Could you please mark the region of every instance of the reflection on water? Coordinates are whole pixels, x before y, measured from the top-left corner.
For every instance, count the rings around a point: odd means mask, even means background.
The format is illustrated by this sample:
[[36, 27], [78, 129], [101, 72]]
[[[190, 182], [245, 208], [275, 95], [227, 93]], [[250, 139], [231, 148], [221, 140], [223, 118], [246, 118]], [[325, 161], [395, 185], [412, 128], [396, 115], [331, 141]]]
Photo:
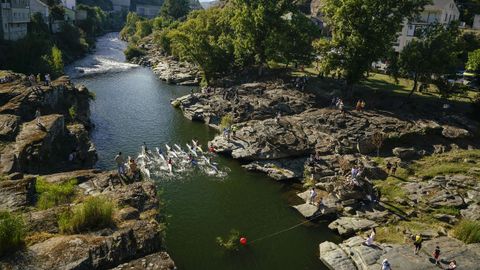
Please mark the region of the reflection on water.
[[[237, 229], [251, 241], [291, 227], [304, 221], [302, 217], [288, 205], [287, 200], [291, 200], [291, 188], [285, 184], [278, 183], [262, 175], [245, 171], [238, 162], [220, 157], [215, 157], [219, 167], [231, 170], [222, 181], [201, 173], [186, 174], [183, 178], [166, 181], [153, 177], [163, 192], [162, 198], [166, 200], [165, 213], [168, 217], [168, 228], [166, 233], [167, 249], [176, 262], [180, 269], [192, 270], [211, 269], [251, 269], [255, 270], [274, 269], [326, 269], [318, 258], [318, 244], [326, 240], [338, 240], [327, 228], [325, 223], [309, 223], [286, 232], [254, 243], [234, 253], [227, 252], [218, 247], [215, 241], [216, 236], [225, 236], [233, 229]], [[96, 100], [91, 104], [92, 120], [96, 126], [92, 133], [100, 158], [97, 166], [102, 169], [113, 169], [115, 152], [122, 151], [125, 155], [136, 156], [141, 150], [141, 145], [145, 142], [149, 149], [177, 144], [182, 145], [191, 144], [194, 137], [204, 146], [216, 134], [213, 130], [202, 124], [189, 121], [169, 104], [171, 99], [189, 93], [191, 88], [168, 85], [158, 80], [150, 70], [142, 67], [128, 68], [120, 72], [118, 67], [126, 66], [122, 53], [125, 45], [112, 34], [99, 39], [97, 52], [69, 68], [75, 71], [75, 67], [90, 68], [101, 71], [110, 70], [96, 75], [76, 78], [76, 82], [85, 84], [90, 90], [96, 93]], [[108, 59], [115, 64], [93, 67], [88, 64], [99, 59]]]

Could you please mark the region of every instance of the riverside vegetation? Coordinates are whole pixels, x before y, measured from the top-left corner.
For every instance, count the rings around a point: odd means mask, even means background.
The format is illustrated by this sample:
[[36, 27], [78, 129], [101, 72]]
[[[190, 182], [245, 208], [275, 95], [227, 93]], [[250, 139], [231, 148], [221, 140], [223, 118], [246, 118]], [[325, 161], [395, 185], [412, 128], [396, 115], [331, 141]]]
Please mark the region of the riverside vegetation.
[[[196, 83], [201, 76], [202, 91], [172, 101], [172, 105], [180, 109], [187, 118], [204, 123], [223, 132], [208, 144], [218, 152], [242, 161], [247, 169], [265, 173], [277, 180], [301, 180], [308, 187], [315, 187], [321, 198], [312, 204], [307, 191], [298, 194], [306, 203], [293, 206], [307, 218], [334, 219], [330, 227], [347, 239], [340, 245], [327, 242], [320, 244], [320, 259], [332, 269], [365, 269], [379, 266], [384, 257], [388, 257], [394, 268], [433, 269], [425, 253], [412, 260], [406, 248], [413, 234], [421, 234], [426, 240], [426, 247], [441, 245], [446, 259], [459, 259], [464, 267], [475, 267], [474, 257], [480, 252], [473, 243], [478, 243], [478, 219], [480, 215], [478, 197], [478, 125], [476, 121], [480, 95], [459, 84], [447, 84], [446, 74], [467, 65], [475, 68], [475, 52], [480, 40], [475, 33], [459, 32], [455, 23], [447, 27], [435, 25], [421, 32], [418, 39], [399, 54], [393, 54], [391, 48], [404, 19], [417, 14], [428, 1], [412, 3], [393, 1], [323, 1], [304, 1], [295, 4], [282, 1], [223, 1], [219, 7], [203, 11], [196, 11], [177, 19], [162, 15], [149, 21], [130, 14], [121, 36], [131, 44], [125, 53], [131, 61], [149, 66], [163, 79], [172, 83]], [[310, 4], [312, 14], [322, 12], [331, 29], [330, 38], [324, 38], [306, 18], [304, 6]], [[376, 240], [380, 250], [363, 246], [365, 230], [377, 226]], [[385, 58], [391, 63], [387, 75], [372, 73], [371, 63]], [[345, 115], [333, 108], [331, 100], [339, 96], [348, 104]], [[367, 101], [367, 111], [354, 109], [358, 99]], [[371, 17], [381, 9], [385, 14], [380, 22]], [[350, 173], [354, 169], [363, 171], [356, 180]], [[170, 77], [180, 73], [185, 74], [188, 80]], [[352, 12], [362, 2], [362, 12]], [[389, 17], [390, 23], [384, 23], [384, 16]], [[394, 163], [396, 170], [393, 174], [390, 169]], [[229, 136], [233, 125], [236, 132]]]
[[[0, 268], [57, 269], [85, 267], [89, 269], [112, 268], [122, 264], [139, 265], [146, 261], [159, 268], [172, 269], [176, 267], [167, 253], [163, 252], [163, 229], [161, 208], [155, 185], [151, 182], [139, 182], [127, 184], [113, 172], [104, 172], [92, 169], [97, 159], [96, 150], [90, 139], [88, 130], [92, 128], [89, 103], [93, 95], [83, 86], [74, 86], [66, 76], [52, 81], [50, 85], [34, 84], [25, 75], [1, 70], [0, 75], [10, 78], [7, 82], [0, 84], [3, 99], [0, 105], [0, 139], [1, 143], [0, 162]], [[41, 116], [35, 115], [37, 109], [41, 111]], [[76, 108], [73, 116], [70, 108]]]

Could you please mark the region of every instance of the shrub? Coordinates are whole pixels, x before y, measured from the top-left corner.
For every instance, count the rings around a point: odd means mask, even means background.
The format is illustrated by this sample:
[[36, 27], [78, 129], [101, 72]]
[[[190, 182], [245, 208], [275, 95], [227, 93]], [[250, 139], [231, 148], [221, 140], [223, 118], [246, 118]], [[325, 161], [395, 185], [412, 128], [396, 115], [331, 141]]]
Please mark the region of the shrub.
[[99, 229], [113, 225], [113, 217], [112, 217], [114, 206], [112, 202], [103, 197], [88, 197], [83, 203], [78, 205], [72, 210], [61, 214], [58, 221], [60, 230], [63, 233], [78, 233], [84, 231]]
[[15, 250], [22, 246], [25, 234], [25, 225], [21, 217], [12, 214], [7, 212], [0, 212], [0, 257], [7, 253]]
[[221, 119], [221, 125], [220, 123], [221, 128], [229, 128], [233, 123], [233, 115], [229, 113], [229, 114], [224, 115]]
[[77, 183], [77, 179], [72, 179], [64, 183], [59, 184], [55, 183], [49, 183], [41, 178], [37, 178], [36, 185], [36, 189], [38, 194], [37, 207], [40, 209], [46, 209], [63, 204], [69, 203], [72, 199], [75, 192], [75, 187]]
[[75, 120], [77, 113], [77, 107], [75, 106], [71, 106], [68, 111], [69, 111], [69, 115], [71, 119], [71, 120]]
[[229, 236], [225, 239], [224, 239], [221, 237], [220, 236], [216, 238], [216, 241], [219, 246], [225, 249], [230, 251], [237, 250], [238, 248], [239, 239], [240, 235], [240, 232], [236, 230], [231, 230]]
[[127, 60], [130, 60], [136, 57], [140, 57], [146, 54], [145, 53], [142, 49], [141, 49], [135, 46], [131, 45], [130, 44], [124, 52], [125, 55]]
[[464, 220], [454, 227], [453, 233], [456, 238], [466, 243], [467, 244], [476, 243], [480, 243], [480, 221]]

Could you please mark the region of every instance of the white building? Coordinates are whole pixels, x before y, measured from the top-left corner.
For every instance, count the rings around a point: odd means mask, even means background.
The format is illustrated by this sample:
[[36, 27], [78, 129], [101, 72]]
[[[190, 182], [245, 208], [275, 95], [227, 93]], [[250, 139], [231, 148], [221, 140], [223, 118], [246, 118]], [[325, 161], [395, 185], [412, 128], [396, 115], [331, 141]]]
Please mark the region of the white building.
[[453, 0], [433, 0], [433, 4], [425, 6], [424, 10], [418, 17], [415, 21], [409, 21], [405, 23], [399, 35], [397, 42], [394, 46], [395, 51], [399, 52], [403, 50], [404, 47], [420, 33], [421, 29], [430, 24], [438, 23], [446, 25], [454, 21], [459, 20], [460, 13], [458, 8]]
[[478, 14], [474, 16], [474, 19], [472, 27], [474, 29], [480, 30], [480, 14], [479, 16]]
[[139, 4], [137, 4], [136, 7], [136, 13], [140, 16], [148, 18], [153, 18], [157, 16], [158, 15], [161, 8], [161, 6], [157, 5]]
[[48, 5], [43, 2], [39, 0], [31, 0], [29, 1], [30, 7], [30, 14], [32, 15], [36, 13], [40, 13], [42, 16], [44, 22], [48, 24], [49, 20], [50, 13]]
[[28, 27], [27, 27], [30, 20], [30, 5], [29, 0], [0, 0], [0, 38], [6, 40], [10, 40], [14, 41], [23, 38], [27, 35]]
[[66, 8], [71, 10], [75, 10], [76, 8], [76, 0], [62, 0], [62, 5]]
[[130, 0], [112, 0], [113, 10], [113, 11], [118, 12], [124, 11], [128, 11], [130, 10], [131, 2]]

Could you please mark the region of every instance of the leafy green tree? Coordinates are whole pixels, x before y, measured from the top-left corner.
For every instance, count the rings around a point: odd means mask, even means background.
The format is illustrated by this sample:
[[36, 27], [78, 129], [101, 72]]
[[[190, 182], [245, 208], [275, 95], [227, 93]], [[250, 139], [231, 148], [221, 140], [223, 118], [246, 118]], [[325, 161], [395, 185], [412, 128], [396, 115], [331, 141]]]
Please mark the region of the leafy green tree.
[[458, 25], [455, 24], [448, 27], [438, 24], [424, 28], [418, 39], [415, 39], [405, 46], [399, 57], [399, 67], [402, 72], [414, 80], [414, 85], [411, 91], [410, 96], [417, 88], [418, 82], [438, 84], [438, 88], [443, 88], [445, 82], [441, 82], [441, 76], [452, 72], [455, 68], [458, 58], [459, 51], [458, 40], [459, 34]]
[[172, 53], [184, 60], [196, 64], [202, 72], [204, 83], [208, 83], [219, 74], [224, 74], [232, 69], [233, 57], [233, 46], [231, 43], [231, 30], [228, 19], [221, 9], [215, 8], [206, 10], [193, 12], [187, 21], [183, 23], [177, 28], [169, 32], [168, 36], [171, 41], [171, 45]]
[[467, 66], [466, 64], [467, 69], [474, 71], [480, 71], [480, 49], [478, 49], [468, 54], [468, 59]]
[[122, 39], [126, 41], [130, 41], [130, 38], [134, 36], [136, 32], [136, 23], [139, 21], [144, 20], [134, 12], [129, 12], [127, 16], [126, 22], [125, 25], [121, 31], [120, 34], [121, 39]]
[[230, 9], [229, 10], [231, 19], [230, 22], [235, 33], [234, 38], [234, 45], [235, 61], [238, 66], [244, 66], [257, 65], [261, 69], [269, 60], [280, 61], [287, 63], [292, 62], [302, 63], [311, 61], [312, 57], [312, 41], [317, 37], [318, 33], [315, 26], [303, 14], [299, 12], [297, 7], [293, 1], [285, 0], [232, 0]]
[[136, 30], [135, 35], [140, 39], [149, 35], [152, 33], [152, 25], [151, 21], [143, 20], [141, 21], [137, 21], [136, 24]]
[[55, 75], [55, 76], [59, 76], [63, 74], [64, 70], [64, 65], [63, 61], [62, 52], [57, 46], [53, 46], [51, 52], [51, 56], [50, 65]]
[[189, 0], [165, 0], [165, 1], [161, 8], [160, 13], [163, 17], [168, 18], [179, 19], [186, 16], [189, 13], [190, 9], [190, 5]]
[[353, 85], [361, 80], [366, 72], [370, 69], [372, 63], [378, 60], [386, 57], [389, 50], [397, 38], [397, 34], [402, 28], [402, 24], [405, 19], [411, 18], [419, 12], [424, 5], [431, 1], [428, 0], [325, 0], [322, 6], [322, 10], [324, 17], [332, 32], [332, 38], [330, 42], [321, 47], [320, 52], [323, 61], [322, 67], [327, 74], [340, 69], [347, 84], [347, 89], [352, 89]]

